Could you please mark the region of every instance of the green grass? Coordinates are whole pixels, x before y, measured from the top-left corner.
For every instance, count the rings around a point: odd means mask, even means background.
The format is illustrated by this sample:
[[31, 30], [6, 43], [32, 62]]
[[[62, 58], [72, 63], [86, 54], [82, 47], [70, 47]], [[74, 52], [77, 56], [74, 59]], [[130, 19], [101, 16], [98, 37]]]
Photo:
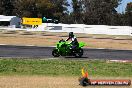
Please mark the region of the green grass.
[[132, 63], [106, 63], [106, 61], [102, 60], [103, 61], [95, 60], [87, 60], [83, 61], [79, 60], [67, 60], [63, 59], [53, 60], [33, 59], [0, 59], [0, 75], [38, 75], [55, 76], [81, 76], [81, 68], [84, 67], [88, 70], [90, 76], [97, 76], [114, 77], [132, 77]]

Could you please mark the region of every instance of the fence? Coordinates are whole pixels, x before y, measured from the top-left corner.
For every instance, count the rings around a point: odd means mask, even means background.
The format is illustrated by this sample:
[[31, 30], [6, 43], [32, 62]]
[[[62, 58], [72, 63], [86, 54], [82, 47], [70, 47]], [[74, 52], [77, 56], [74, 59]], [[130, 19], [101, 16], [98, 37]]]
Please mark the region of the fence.
[[16, 30], [20, 30], [33, 31], [41, 31], [56, 32], [69, 32], [80, 33], [95, 34], [100, 34], [115, 35], [131, 35], [132, 37], [132, 27], [128, 26], [115, 26], [99, 25], [92, 25], [76, 24], [57, 24], [45, 23], [43, 24], [38, 26], [38, 28], [29, 28], [25, 29], [19, 28], [20, 29], [14, 28], [7, 28], [7, 27], [5, 28], [1, 27], [0, 29]]
[[[53, 32], [69, 32], [80, 33], [95, 34], [100, 34], [115, 35], [132, 35], [132, 27], [128, 26], [114, 26], [100, 25], [91, 25], [77, 24], [69, 24], [71, 25], [65, 24], [60, 25], [62, 24], [57, 25], [56, 23], [56, 25], [52, 25], [52, 26], [53, 28], [48, 30], [48, 31]], [[51, 25], [49, 26], [47, 27], [51, 27]]]

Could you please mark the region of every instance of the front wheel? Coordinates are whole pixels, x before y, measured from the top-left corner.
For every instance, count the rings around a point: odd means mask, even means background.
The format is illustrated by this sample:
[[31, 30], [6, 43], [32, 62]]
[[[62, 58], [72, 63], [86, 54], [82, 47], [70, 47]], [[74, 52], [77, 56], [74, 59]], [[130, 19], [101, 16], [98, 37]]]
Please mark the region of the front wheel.
[[52, 55], [55, 57], [59, 57], [60, 55], [58, 50], [56, 49], [55, 48], [52, 52]]
[[77, 49], [77, 51], [75, 53], [75, 57], [82, 57], [83, 53], [83, 49]]

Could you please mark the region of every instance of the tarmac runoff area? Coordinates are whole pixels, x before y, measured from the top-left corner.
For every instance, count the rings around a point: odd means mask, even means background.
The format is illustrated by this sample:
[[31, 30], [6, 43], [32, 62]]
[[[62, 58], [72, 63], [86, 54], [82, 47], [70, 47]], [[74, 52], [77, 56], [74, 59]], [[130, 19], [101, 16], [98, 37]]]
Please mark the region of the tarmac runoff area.
[[[45, 47], [29, 46], [23, 46], [7, 45], [0, 45], [0, 58], [39, 58], [48, 59], [46, 58], [57, 59], [53, 57], [52, 54], [51, 54], [54, 47]], [[84, 48], [84, 54], [82, 58], [66, 57], [60, 57], [58, 58], [63, 58], [71, 60], [79, 60], [94, 59], [101, 59], [117, 62], [117, 61], [122, 62], [122, 61], [125, 62], [125, 61], [128, 62], [132, 62], [132, 50], [120, 50], [104, 49], [88, 49]]]

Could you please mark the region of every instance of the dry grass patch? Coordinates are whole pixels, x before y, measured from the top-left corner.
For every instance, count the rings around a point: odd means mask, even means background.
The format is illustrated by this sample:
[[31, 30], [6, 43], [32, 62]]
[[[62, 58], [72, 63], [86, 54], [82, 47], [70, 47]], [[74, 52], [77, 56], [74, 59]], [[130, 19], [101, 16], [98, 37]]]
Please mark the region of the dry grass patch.
[[[1, 33], [0, 36], [0, 44], [18, 45], [28, 45], [45, 46], [55, 46], [56, 42], [58, 42], [61, 38], [66, 39], [68, 35], [68, 33], [58, 33], [42, 32], [26, 32], [25, 34], [25, 31], [17, 31], [17, 33], [15, 34], [4, 34], [0, 32]], [[130, 40], [113, 40], [113, 38], [120, 39], [132, 39], [132, 37], [130, 36], [119, 36], [103, 35], [93, 35], [83, 34], [79, 33], [81, 34], [76, 33], [75, 35], [77, 36], [79, 41], [85, 42], [88, 45], [84, 47], [91, 48], [102, 48], [115, 49], [119, 49], [132, 50], [132, 41]], [[26, 35], [23, 35], [24, 34]]]
[[4, 37], [0, 37], [0, 44], [16, 45], [29, 45], [44, 46], [51, 46], [56, 45], [54, 44], [58, 41], [56, 40], [61, 40], [59, 38], [55, 37], [48, 36], [42, 37], [22, 37], [20, 36], [16, 37], [12, 37], [6, 36]]
[[83, 41], [87, 43], [87, 47], [90, 48], [102, 48], [115, 49], [119, 49], [128, 50], [132, 50], [132, 41], [130, 40], [119, 40], [105, 39], [97, 39], [87, 38], [89, 39], [85, 38], [81, 38], [80, 40], [79, 38], [79, 41]]
[[[1, 76], [0, 79], [0, 88], [83, 88], [83, 87], [79, 85], [78, 78], [79, 77], [53, 77], [37, 76]], [[96, 86], [96, 88], [132, 88], [132, 86]], [[95, 88], [95, 86], [88, 86], [85, 88]], [[94, 79], [102, 79], [102, 77], [94, 77]], [[106, 78], [106, 77], [103, 79], [116, 79], [114, 78]], [[123, 79], [129, 79], [127, 78], [120, 78]], [[128, 78], [131, 79], [132, 81], [132, 78]], [[117, 79], [119, 79], [118, 77]]]

